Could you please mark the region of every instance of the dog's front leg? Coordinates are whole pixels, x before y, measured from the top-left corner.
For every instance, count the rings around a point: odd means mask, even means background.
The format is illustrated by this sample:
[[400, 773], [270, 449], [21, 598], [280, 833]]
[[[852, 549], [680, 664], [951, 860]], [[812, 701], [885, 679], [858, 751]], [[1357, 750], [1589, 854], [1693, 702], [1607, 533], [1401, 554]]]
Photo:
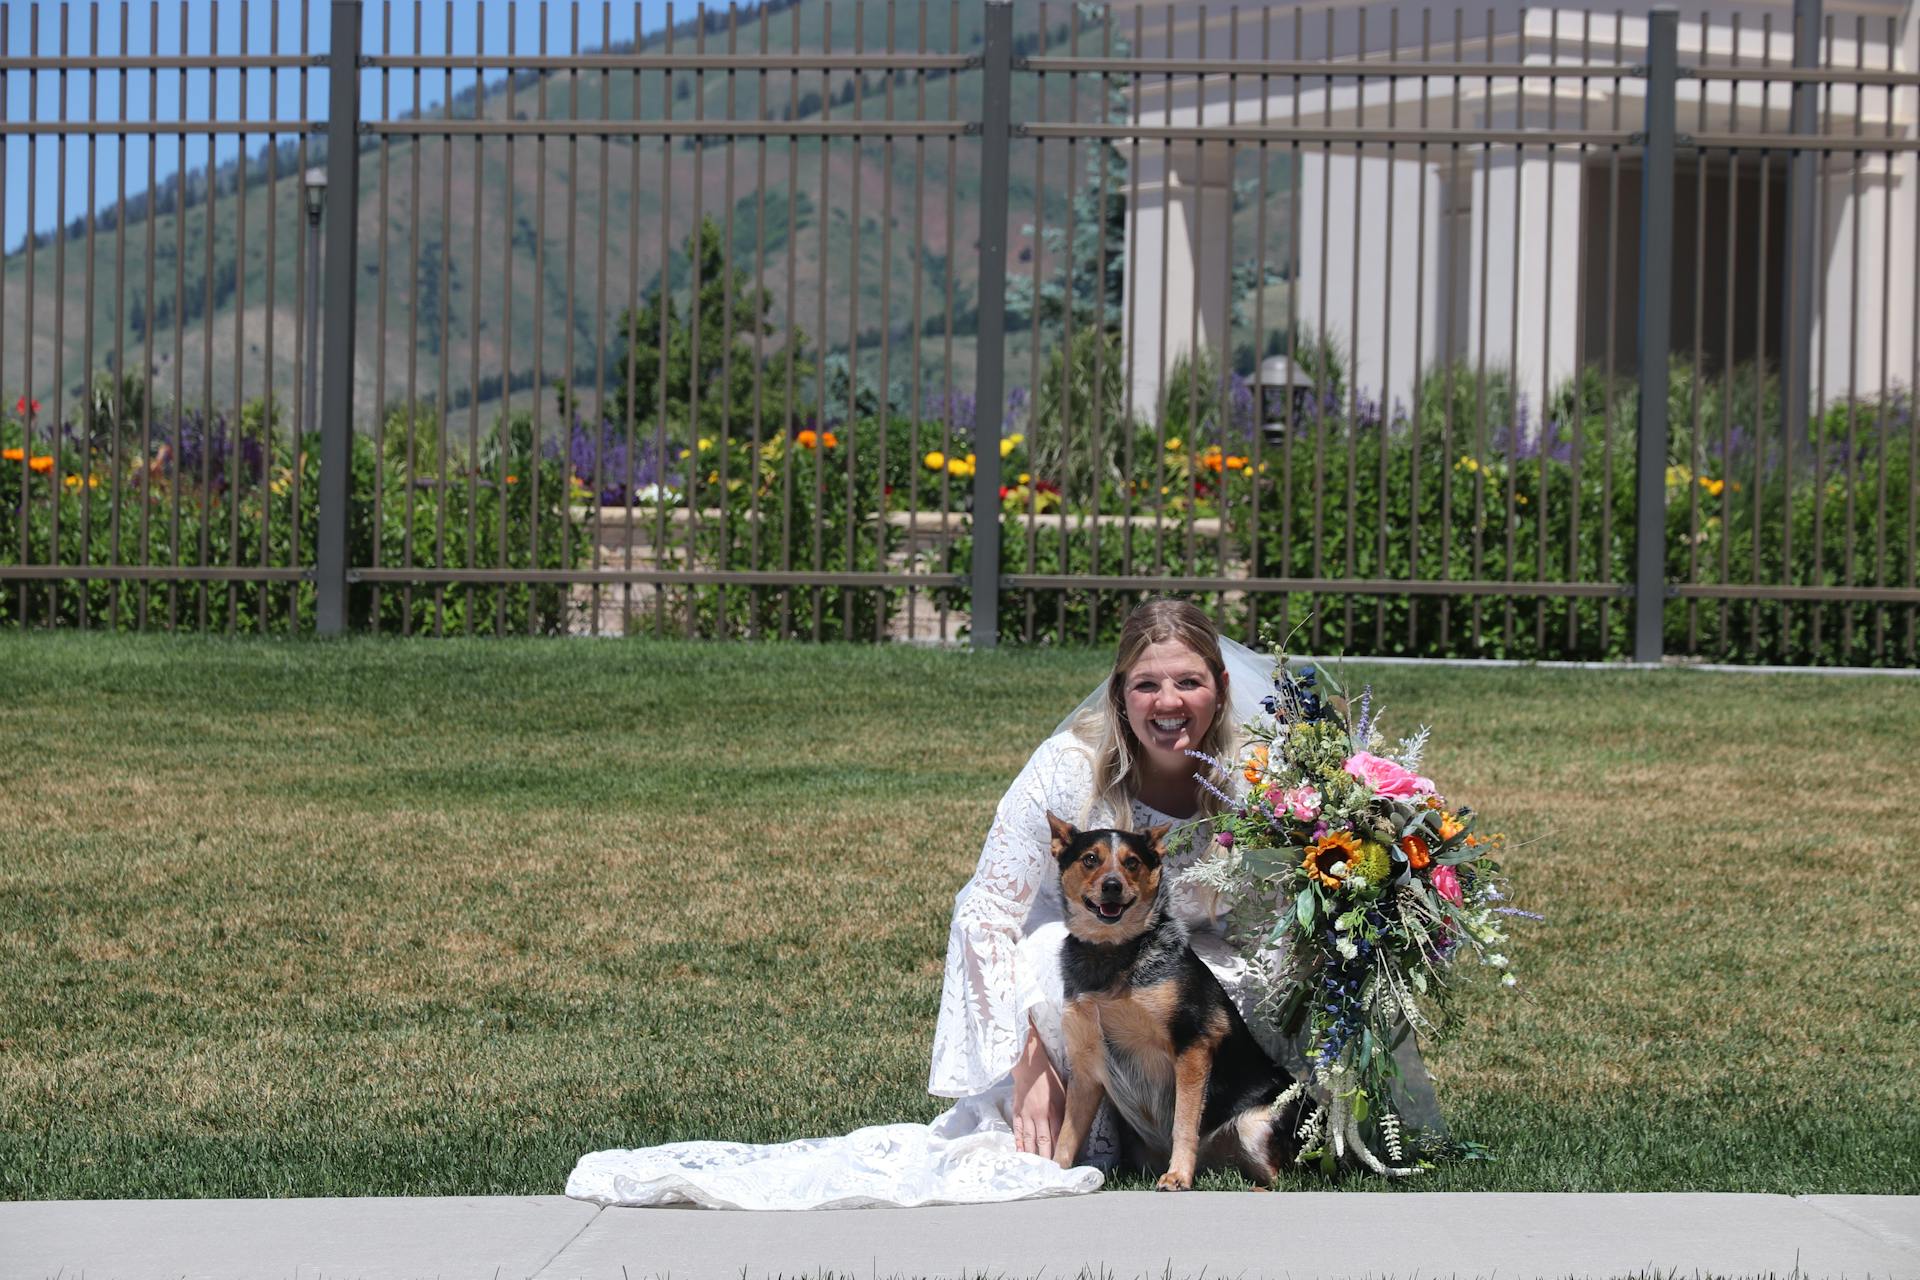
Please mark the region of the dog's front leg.
[[1156, 1183], [1157, 1190], [1182, 1191], [1191, 1189], [1197, 1158], [1200, 1125], [1215, 1044], [1202, 1040], [1181, 1051], [1175, 1061], [1175, 1101], [1169, 1170]]
[[1105, 1047], [1097, 1012], [1078, 1004], [1071, 1004], [1063, 1011], [1062, 1028], [1067, 1048], [1069, 1077], [1064, 1122], [1055, 1144], [1055, 1160], [1063, 1169], [1073, 1167], [1104, 1096]]

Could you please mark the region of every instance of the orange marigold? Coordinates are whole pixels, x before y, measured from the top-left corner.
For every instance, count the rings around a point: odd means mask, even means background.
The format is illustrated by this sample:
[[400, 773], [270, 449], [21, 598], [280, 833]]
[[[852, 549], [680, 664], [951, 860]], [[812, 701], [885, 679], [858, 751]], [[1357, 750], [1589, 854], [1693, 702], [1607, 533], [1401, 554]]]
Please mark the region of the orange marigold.
[[1443, 841], [1450, 840], [1456, 836], [1465, 828], [1451, 813], [1444, 813], [1439, 828], [1439, 835]]
[[1429, 844], [1422, 836], [1416, 834], [1404, 837], [1398, 843], [1398, 847], [1407, 856], [1411, 869], [1418, 870], [1426, 868], [1431, 863], [1431, 850]]
[[33, 473], [45, 474], [53, 470], [55, 459], [48, 455], [40, 455], [30, 458], [28, 464]]
[[821, 437], [821, 441], [824, 446], [829, 448], [836, 447], [838, 443], [837, 436], [831, 431], [825, 431]]
[[1243, 775], [1249, 784], [1257, 785], [1269, 762], [1269, 750], [1267, 746], [1261, 745], [1254, 748], [1247, 764], [1243, 770]]
[[20, 462], [25, 460], [25, 452], [23, 448], [11, 447], [0, 452], [0, 458], [12, 462]]
[[818, 433], [811, 429], [804, 429], [797, 433], [796, 441], [801, 447], [812, 448], [816, 447], [819, 441]]
[[1307, 847], [1302, 863], [1312, 878], [1327, 889], [1341, 888], [1341, 879], [1333, 874], [1333, 867], [1338, 864], [1350, 864], [1359, 852], [1359, 842], [1350, 832], [1332, 832]]

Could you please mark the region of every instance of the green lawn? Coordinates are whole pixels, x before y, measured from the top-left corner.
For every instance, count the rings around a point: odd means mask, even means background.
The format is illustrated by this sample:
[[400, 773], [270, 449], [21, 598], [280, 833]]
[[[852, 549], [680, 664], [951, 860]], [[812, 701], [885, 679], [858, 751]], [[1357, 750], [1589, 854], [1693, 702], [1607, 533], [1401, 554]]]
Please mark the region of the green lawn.
[[[699, 1137], [775, 1141], [937, 1113], [923, 1089], [952, 895], [969, 873], [998, 795], [1032, 746], [1102, 673], [1105, 654], [621, 642], [255, 642], [62, 635], [0, 636], [0, 730], [10, 774], [0, 812], [0, 1196], [27, 1197], [557, 1193], [581, 1151]], [[1920, 899], [1913, 876], [1920, 682], [1902, 679], [1436, 668], [1375, 671], [1393, 729], [1435, 723], [1429, 771], [1525, 844], [1507, 860], [1521, 902], [1548, 915], [1510, 948], [1527, 991], [1477, 990], [1465, 1034], [1429, 1054], [1456, 1131], [1497, 1153], [1420, 1181], [1431, 1189], [1920, 1192], [1920, 1127], [1911, 1072], [1920, 1052]]]

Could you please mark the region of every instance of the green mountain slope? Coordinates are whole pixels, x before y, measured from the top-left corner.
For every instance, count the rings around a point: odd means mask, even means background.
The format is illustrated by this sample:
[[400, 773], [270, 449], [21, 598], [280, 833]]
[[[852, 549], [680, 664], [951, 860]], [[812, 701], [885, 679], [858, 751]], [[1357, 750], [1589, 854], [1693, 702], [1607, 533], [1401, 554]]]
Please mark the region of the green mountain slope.
[[[711, 139], [388, 136], [364, 140], [358, 206], [357, 421], [409, 398], [491, 413], [506, 393], [520, 403], [568, 372], [590, 407], [596, 378], [616, 365], [619, 313], [657, 286], [665, 262], [670, 286], [687, 291], [686, 237], [703, 216], [727, 225], [736, 265], [765, 281], [779, 322], [797, 324], [815, 349], [859, 349], [862, 369], [878, 377], [885, 332], [890, 381], [904, 390], [912, 365], [910, 335], [921, 334], [920, 388], [971, 387], [979, 225], [980, 142], [867, 133], [856, 140]], [[276, 163], [273, 183], [259, 154], [247, 162], [244, 195], [231, 165], [208, 186], [203, 140], [161, 139], [187, 173], [183, 214], [170, 208], [93, 235], [91, 307], [86, 289], [89, 243], [84, 231], [7, 256], [0, 285], [1, 394], [75, 405], [93, 368], [139, 369], [151, 353], [156, 402], [225, 407], [271, 390], [291, 407], [300, 320], [304, 212], [295, 156]], [[627, 119], [981, 119], [982, 74], [973, 69], [927, 76], [804, 72], [527, 72], [454, 97], [453, 119]], [[803, 0], [787, 9], [697, 34], [684, 26], [670, 38], [672, 53], [853, 50], [855, 5]], [[1060, 227], [1092, 148], [1016, 140], [1011, 154], [1010, 272], [1032, 273], [1036, 202], [1043, 226]], [[860, 5], [865, 50], [895, 49], [976, 52], [982, 40], [983, 5], [929, 5], [923, 34], [919, 5]], [[440, 72], [393, 71], [362, 100], [365, 120], [411, 118], [416, 82], [431, 91]], [[1014, 75], [1014, 120], [1039, 117], [1039, 77]], [[1024, 4], [1014, 14], [1020, 53], [1041, 46], [1040, 5]], [[1094, 77], [1081, 77], [1074, 109], [1081, 120], [1099, 118], [1106, 90]], [[1069, 5], [1048, 5], [1049, 51], [1065, 52]], [[1026, 381], [1026, 334], [1009, 338], [1009, 383]], [[1065, 78], [1049, 78], [1046, 119], [1068, 118]], [[957, 317], [950, 365], [943, 321], [950, 286]], [[1102, 33], [1089, 22], [1077, 47], [1097, 53]], [[68, 163], [84, 164], [88, 143], [72, 139]], [[644, 53], [668, 52], [664, 33], [646, 40]], [[1062, 268], [1043, 248], [1042, 275]], [[30, 387], [24, 342], [34, 339]]]

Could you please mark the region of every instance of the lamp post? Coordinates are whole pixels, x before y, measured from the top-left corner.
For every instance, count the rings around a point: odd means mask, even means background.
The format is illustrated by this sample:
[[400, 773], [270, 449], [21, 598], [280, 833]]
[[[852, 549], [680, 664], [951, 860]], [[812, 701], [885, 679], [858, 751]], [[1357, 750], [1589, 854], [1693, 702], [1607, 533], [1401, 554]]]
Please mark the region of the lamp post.
[[318, 356], [318, 308], [321, 285], [320, 270], [320, 230], [325, 208], [327, 178], [325, 168], [316, 166], [307, 170], [304, 176], [303, 191], [308, 224], [306, 276], [305, 357], [304, 402], [302, 430], [308, 432], [317, 430]]
[[[1292, 428], [1309, 416], [1314, 387], [1312, 379], [1300, 373], [1286, 356], [1278, 355], [1261, 360], [1259, 367], [1259, 383], [1262, 402], [1257, 409], [1261, 416], [1263, 435], [1269, 445], [1283, 444]], [[1284, 408], [1277, 421], [1268, 410], [1269, 397], [1276, 393], [1284, 398]]]

